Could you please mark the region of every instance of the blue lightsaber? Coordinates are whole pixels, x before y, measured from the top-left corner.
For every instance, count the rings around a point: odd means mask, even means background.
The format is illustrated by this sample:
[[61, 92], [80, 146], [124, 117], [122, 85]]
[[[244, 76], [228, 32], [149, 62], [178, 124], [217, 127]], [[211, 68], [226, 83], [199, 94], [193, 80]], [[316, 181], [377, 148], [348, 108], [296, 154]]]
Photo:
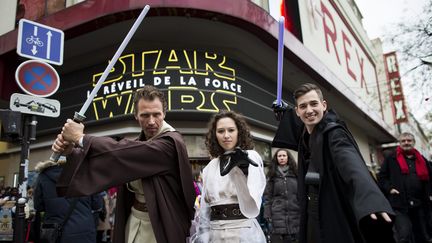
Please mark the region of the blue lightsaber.
[[282, 88], [283, 66], [283, 61], [284, 43], [283, 38], [284, 40], [284, 23], [285, 19], [282, 15], [279, 19], [279, 27], [278, 46], [278, 62], [277, 81], [277, 105], [281, 106]]

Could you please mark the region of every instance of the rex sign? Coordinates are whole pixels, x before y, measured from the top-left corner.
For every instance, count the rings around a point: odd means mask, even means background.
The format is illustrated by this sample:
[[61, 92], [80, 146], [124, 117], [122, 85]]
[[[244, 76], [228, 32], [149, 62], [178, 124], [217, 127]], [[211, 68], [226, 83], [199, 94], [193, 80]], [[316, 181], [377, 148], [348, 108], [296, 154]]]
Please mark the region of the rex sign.
[[[299, 8], [300, 12], [303, 41], [304, 45], [344, 83], [344, 87], [337, 87], [341, 90], [348, 88], [363, 101], [376, 111], [380, 110], [379, 93], [375, 65], [363, 42], [359, 33], [366, 35], [350, 6], [343, 1], [327, 0], [310, 0], [306, 1], [299, 1]], [[351, 13], [349, 18], [342, 14], [345, 13]], [[339, 4], [345, 4], [343, 12]]]
[[395, 52], [392, 52], [384, 54], [385, 68], [387, 75], [387, 80], [389, 89], [391, 105], [393, 114], [394, 122], [395, 124], [399, 124], [407, 121], [407, 116], [404, 96], [402, 86], [401, 79], [398, 66], [397, 57]]

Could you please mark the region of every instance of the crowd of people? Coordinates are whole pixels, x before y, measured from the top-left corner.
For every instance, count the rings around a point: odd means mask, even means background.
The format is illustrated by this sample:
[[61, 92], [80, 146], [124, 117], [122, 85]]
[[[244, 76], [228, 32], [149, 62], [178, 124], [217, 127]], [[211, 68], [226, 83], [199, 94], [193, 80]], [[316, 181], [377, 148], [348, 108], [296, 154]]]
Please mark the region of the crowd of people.
[[[276, 148], [272, 160], [266, 169], [260, 154], [255, 150], [250, 130], [245, 118], [237, 111], [221, 111], [213, 115], [209, 122], [205, 142], [211, 160], [194, 181], [185, 145], [181, 134], [165, 121], [167, 102], [162, 92], [154, 87], [148, 86], [136, 91], [134, 98], [134, 116], [141, 128], [141, 133], [137, 139], [116, 139], [85, 134], [83, 125], [68, 119], [52, 146], [52, 151], [64, 155], [64, 160], [39, 162], [36, 169], [40, 174], [34, 188], [33, 202], [36, 212], [42, 212], [40, 228], [61, 228], [57, 242], [178, 243], [188, 242], [197, 243], [218, 242], [349, 243], [425, 243], [432, 242], [432, 206], [431, 163], [414, 148], [416, 138], [409, 132], [402, 133], [399, 138], [399, 146], [386, 157], [376, 178], [371, 175], [354, 138], [346, 125], [329, 106], [318, 86], [307, 82], [294, 91], [295, 107], [289, 107], [285, 102], [275, 103], [272, 107], [279, 124], [272, 146]], [[297, 159], [292, 154], [292, 150], [297, 151]]]

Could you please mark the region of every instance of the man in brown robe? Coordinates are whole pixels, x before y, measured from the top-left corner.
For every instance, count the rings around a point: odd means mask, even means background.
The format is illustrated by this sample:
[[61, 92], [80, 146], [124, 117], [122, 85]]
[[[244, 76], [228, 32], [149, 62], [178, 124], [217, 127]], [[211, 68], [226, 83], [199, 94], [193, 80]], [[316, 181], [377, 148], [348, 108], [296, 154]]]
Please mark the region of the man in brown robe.
[[167, 104], [162, 92], [151, 86], [146, 86], [136, 92], [134, 99], [134, 115], [143, 130], [137, 140], [124, 139], [117, 141], [111, 138], [93, 136], [84, 134], [84, 126], [71, 120], [67, 121], [52, 147], [53, 152], [60, 152], [67, 157], [67, 164], [57, 184], [58, 193], [71, 197], [88, 195], [105, 190], [114, 186], [120, 186], [116, 211], [114, 231], [114, 242], [147, 242], [170, 243], [185, 242], [189, 234], [189, 230], [194, 211], [193, 205], [195, 199], [191, 169], [185, 145], [181, 135], [164, 121]]

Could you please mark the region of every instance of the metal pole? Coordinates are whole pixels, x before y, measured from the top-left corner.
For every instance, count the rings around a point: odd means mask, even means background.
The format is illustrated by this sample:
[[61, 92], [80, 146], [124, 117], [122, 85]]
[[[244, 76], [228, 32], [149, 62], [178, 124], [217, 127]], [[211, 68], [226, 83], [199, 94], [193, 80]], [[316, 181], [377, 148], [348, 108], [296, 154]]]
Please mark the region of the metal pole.
[[[26, 115], [23, 115], [23, 121], [24, 119], [23, 126], [23, 132], [21, 142], [21, 154], [19, 172], [19, 179], [18, 181], [20, 186], [21, 186], [25, 179], [25, 172], [26, 164], [28, 164], [29, 148], [30, 144], [29, 135], [30, 131], [29, 128], [30, 120], [30, 116]], [[23, 193], [22, 188], [20, 188], [20, 193], [22, 194]]]
[[15, 214], [14, 227], [14, 231], [13, 242], [16, 243], [24, 243], [25, 241], [25, 212], [24, 208], [25, 208], [26, 199], [25, 198], [21, 198], [17, 200]]

